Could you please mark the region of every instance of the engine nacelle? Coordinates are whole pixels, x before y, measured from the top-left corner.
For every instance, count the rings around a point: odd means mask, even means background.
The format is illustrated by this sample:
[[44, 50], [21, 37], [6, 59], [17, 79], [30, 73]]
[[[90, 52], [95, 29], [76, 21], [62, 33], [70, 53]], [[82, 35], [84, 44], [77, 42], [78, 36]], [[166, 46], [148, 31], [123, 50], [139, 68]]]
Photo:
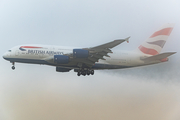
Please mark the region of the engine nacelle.
[[56, 71], [59, 72], [69, 72], [71, 69], [59, 67], [56, 67]]
[[69, 62], [69, 56], [61, 55], [54, 55], [54, 63], [59, 64], [68, 64]]
[[73, 57], [76, 58], [88, 58], [89, 54], [89, 51], [88, 50], [80, 49], [73, 49]]

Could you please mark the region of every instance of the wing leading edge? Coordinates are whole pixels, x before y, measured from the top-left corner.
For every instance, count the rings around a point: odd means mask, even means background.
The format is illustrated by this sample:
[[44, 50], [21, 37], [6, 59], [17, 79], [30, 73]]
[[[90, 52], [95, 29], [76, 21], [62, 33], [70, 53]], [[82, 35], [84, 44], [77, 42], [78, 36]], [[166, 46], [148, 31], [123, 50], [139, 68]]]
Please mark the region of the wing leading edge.
[[83, 48], [89, 51], [89, 57], [85, 59], [84, 58], [81, 62], [85, 64], [86, 66], [91, 67], [96, 63], [94, 62], [98, 62], [99, 59], [105, 60], [104, 57], [104, 56], [109, 57], [111, 57], [107, 54], [109, 53], [113, 53], [111, 50], [111, 49], [120, 44], [126, 41], [129, 42], [129, 38], [130, 38], [129, 36], [128, 38], [115, 40], [111, 42], [106, 43], [101, 45], [89, 48]]

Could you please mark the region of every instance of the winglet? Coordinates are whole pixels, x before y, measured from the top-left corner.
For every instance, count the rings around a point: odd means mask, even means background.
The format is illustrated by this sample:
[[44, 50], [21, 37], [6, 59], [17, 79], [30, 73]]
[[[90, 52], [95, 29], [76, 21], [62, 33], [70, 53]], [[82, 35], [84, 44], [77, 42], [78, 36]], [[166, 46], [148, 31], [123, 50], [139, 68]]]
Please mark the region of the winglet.
[[129, 42], [129, 40], [130, 36], [126, 38], [125, 37], [125, 42], [126, 40], [128, 44]]

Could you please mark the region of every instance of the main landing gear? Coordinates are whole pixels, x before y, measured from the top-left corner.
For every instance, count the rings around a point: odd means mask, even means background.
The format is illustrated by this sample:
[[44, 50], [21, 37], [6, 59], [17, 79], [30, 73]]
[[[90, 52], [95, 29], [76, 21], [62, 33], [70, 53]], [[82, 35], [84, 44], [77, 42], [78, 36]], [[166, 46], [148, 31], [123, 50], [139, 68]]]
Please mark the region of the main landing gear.
[[15, 70], [15, 62], [12, 62], [12, 66], [13, 64], [12, 69], [13, 70]]
[[91, 75], [89, 74], [94, 75], [94, 70], [87, 70], [81, 69], [83, 70], [78, 70], [77, 74], [78, 76], [83, 75], [84, 76], [89, 75]]

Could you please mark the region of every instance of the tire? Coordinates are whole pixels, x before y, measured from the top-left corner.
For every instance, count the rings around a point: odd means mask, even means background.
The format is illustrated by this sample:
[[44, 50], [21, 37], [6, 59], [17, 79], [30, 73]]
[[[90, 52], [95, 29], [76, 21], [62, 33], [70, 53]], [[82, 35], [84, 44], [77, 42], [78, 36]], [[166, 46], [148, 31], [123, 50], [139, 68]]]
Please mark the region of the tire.
[[89, 74], [91, 73], [88, 69], [87, 74], [87, 75], [91, 75]]
[[91, 70], [91, 75], [94, 75], [94, 70]]
[[80, 76], [81, 74], [79, 71], [77, 75]]
[[15, 68], [16, 67], [12, 66], [12, 69], [15, 70]]

